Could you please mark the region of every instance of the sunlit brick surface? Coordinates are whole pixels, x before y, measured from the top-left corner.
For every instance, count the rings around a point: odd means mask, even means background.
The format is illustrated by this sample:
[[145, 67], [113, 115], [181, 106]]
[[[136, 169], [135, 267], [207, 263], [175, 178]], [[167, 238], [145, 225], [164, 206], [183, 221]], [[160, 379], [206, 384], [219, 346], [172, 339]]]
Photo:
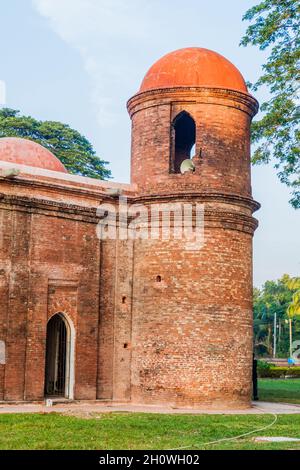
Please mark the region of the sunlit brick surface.
[[[250, 122], [257, 109], [257, 102], [246, 92], [229, 89], [181, 86], [145, 91], [134, 96], [128, 103], [132, 124], [132, 140], [131, 185], [121, 185], [47, 171], [20, 167], [20, 174], [14, 178], [0, 177], [0, 244], [1, 254], [0, 277], [0, 340], [5, 342], [6, 364], [0, 364], [0, 399], [8, 401], [23, 400], [42, 400], [44, 396], [45, 364], [47, 322], [55, 313], [64, 313], [75, 328], [74, 399], [157, 404], [162, 403], [177, 406], [245, 407], [251, 399], [252, 339], [252, 238], [258, 222], [251, 215], [260, 206], [252, 200], [250, 172]], [[118, 206], [118, 188], [128, 199], [128, 204], [138, 202], [149, 207], [157, 203], [182, 202], [204, 204], [204, 247], [193, 251], [186, 250], [184, 240], [99, 240], [96, 231], [98, 220], [96, 209], [103, 202]], [[172, 122], [181, 111], [189, 113], [196, 123], [196, 141], [195, 172], [181, 175], [169, 172], [173, 149]]]

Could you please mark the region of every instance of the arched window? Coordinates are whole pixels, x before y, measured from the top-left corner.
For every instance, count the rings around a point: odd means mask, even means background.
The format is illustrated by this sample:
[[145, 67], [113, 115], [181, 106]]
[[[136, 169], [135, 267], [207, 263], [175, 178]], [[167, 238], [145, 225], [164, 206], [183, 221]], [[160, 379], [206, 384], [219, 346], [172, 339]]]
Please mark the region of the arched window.
[[52, 397], [58, 396], [73, 399], [74, 377], [74, 351], [75, 331], [72, 322], [67, 319], [64, 314], [59, 313], [51, 317], [47, 325], [46, 348], [45, 381], [45, 396]]
[[180, 168], [181, 164], [184, 160], [189, 159], [194, 156], [195, 152], [196, 131], [196, 127], [194, 119], [185, 111], [183, 111], [175, 118], [172, 124], [172, 133], [171, 137], [172, 143], [171, 154], [170, 171], [173, 173], [180, 173]]

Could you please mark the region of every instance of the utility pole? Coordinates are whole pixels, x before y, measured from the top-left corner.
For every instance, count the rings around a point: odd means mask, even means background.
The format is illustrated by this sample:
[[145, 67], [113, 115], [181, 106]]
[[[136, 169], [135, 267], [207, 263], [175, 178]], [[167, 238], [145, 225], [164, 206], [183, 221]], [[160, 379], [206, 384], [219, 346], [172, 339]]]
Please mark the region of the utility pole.
[[274, 329], [273, 338], [274, 342], [273, 347], [273, 358], [276, 358], [276, 351], [277, 335], [277, 314], [275, 311], [274, 316]]
[[289, 325], [290, 339], [290, 358], [292, 358], [292, 352], [293, 354], [292, 347], [292, 320], [290, 317], [289, 321]]

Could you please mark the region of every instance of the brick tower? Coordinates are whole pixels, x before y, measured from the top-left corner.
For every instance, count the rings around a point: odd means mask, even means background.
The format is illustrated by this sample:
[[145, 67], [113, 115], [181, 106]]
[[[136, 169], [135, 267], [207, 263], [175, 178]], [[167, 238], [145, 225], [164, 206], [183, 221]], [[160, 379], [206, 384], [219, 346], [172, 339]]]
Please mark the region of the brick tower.
[[[186, 48], [166, 55], [152, 66], [146, 75], [139, 91], [127, 104], [132, 123], [132, 154], [131, 169], [132, 183], [137, 185], [138, 201], [146, 205], [175, 202], [188, 202], [193, 205], [204, 204], [204, 246], [198, 250], [186, 250], [182, 239], [135, 240], [134, 261], [132, 305], [131, 400], [137, 403], [167, 403], [179, 406], [248, 406], [251, 398], [252, 340], [252, 238], [258, 222], [251, 215], [260, 206], [252, 199], [250, 165], [250, 123], [258, 108], [258, 103], [248, 92], [244, 79], [234, 65], [217, 53], [202, 48]], [[182, 162], [190, 159], [195, 169], [182, 174], [180, 170]]]
[[[250, 174], [250, 123], [258, 108], [256, 100], [250, 96], [240, 72], [223, 57], [206, 49], [190, 48], [174, 52], [162, 58], [148, 72], [139, 91], [127, 104], [132, 121], [132, 184], [113, 183], [70, 174], [57, 158], [45, 148], [26, 139], [0, 138], [0, 401], [40, 401], [46, 398], [160, 404], [179, 406], [247, 407], [251, 397], [252, 335], [252, 237], [258, 222], [251, 215], [260, 205], [252, 200]], [[169, 236], [159, 227], [167, 214], [172, 228], [179, 219], [171, 207], [189, 207], [189, 224], [197, 228], [198, 207], [204, 218], [204, 242], [196, 245], [171, 230]], [[99, 206], [110, 215], [108, 224], [113, 230], [115, 220], [127, 232], [128, 222], [119, 199], [120, 194], [130, 209], [130, 229], [137, 220], [140, 235], [146, 229], [158, 227], [155, 238], [99, 237]]]

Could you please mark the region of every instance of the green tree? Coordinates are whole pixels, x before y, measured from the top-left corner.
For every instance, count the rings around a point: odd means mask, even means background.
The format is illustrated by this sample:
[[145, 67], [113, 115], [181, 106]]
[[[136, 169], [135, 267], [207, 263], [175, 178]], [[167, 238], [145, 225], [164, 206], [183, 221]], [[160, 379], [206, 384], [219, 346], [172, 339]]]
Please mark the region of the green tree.
[[248, 10], [242, 19], [251, 22], [240, 44], [244, 46], [251, 45], [257, 46], [262, 50], [270, 49], [267, 61], [262, 67], [263, 73], [256, 83], [249, 87], [255, 92], [259, 87], [266, 86], [270, 93], [270, 99], [262, 104], [261, 109], [263, 113], [261, 119], [253, 122], [252, 139], [257, 145], [253, 158], [253, 163], [269, 163], [272, 159], [280, 180], [291, 188], [292, 197], [290, 201], [294, 208], [300, 208], [300, 132], [299, 128], [300, 114], [299, 98], [300, 84], [300, 0], [263, 0], [257, 5]]
[[28, 116], [22, 116], [19, 111], [7, 108], [0, 109], [0, 137], [19, 137], [35, 141], [43, 146], [53, 153], [65, 166], [70, 173], [101, 179], [105, 179], [110, 177], [111, 173], [106, 167], [107, 163], [99, 158], [88, 140], [77, 131], [62, 123], [54, 121], [40, 121]]
[[[285, 357], [289, 356], [289, 327], [286, 321], [288, 318], [288, 310], [298, 289], [300, 278], [292, 278], [286, 274], [276, 281], [266, 281], [261, 289], [254, 289], [254, 345], [257, 356], [272, 356], [273, 350], [274, 315], [276, 311], [277, 317], [278, 333], [277, 350], [279, 355]], [[300, 332], [300, 322], [295, 317], [293, 330], [297, 336]]]
[[287, 312], [289, 317], [292, 318], [298, 316], [300, 316], [300, 279], [294, 279], [289, 283], [289, 287], [295, 291], [293, 295], [291, 303], [288, 308]]

